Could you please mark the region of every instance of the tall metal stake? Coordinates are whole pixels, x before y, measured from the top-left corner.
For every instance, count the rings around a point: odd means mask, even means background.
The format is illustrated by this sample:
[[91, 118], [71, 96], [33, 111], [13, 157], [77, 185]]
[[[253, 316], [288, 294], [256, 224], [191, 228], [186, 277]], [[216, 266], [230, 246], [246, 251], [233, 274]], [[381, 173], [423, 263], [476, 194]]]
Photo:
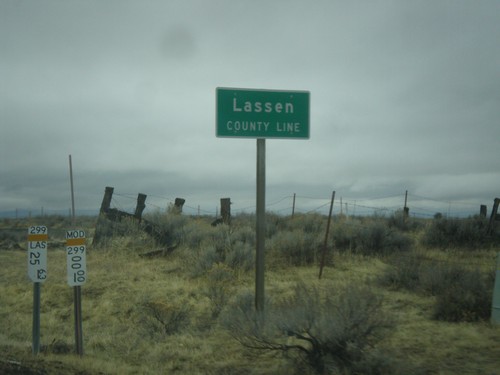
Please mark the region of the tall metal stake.
[[264, 269], [265, 239], [265, 231], [266, 227], [265, 218], [265, 159], [265, 139], [258, 138], [257, 141], [257, 157], [256, 192], [256, 280], [255, 303], [256, 310], [260, 312], [264, 312], [264, 303], [265, 299], [264, 294]]
[[[76, 353], [81, 356], [83, 356], [83, 340], [82, 319], [81, 296], [81, 286], [73, 286], [74, 296], [74, 313], [75, 335], [75, 339]], [[72, 225], [75, 226], [76, 222], [75, 212], [74, 191], [73, 178], [72, 163], [72, 159], [70, 154], [69, 157], [70, 181], [71, 191], [72, 213]]]
[[334, 201], [335, 195], [335, 191], [333, 191], [332, 194], [328, 220], [327, 225], [325, 236], [324, 244], [319, 274], [319, 279], [321, 279], [324, 266], [326, 257], [327, 244], [330, 226], [331, 220]]
[[70, 154], [69, 157], [69, 166], [70, 178], [71, 198], [71, 211], [72, 225], [75, 225], [75, 210], [74, 191], [73, 179], [72, 162], [72, 158]]

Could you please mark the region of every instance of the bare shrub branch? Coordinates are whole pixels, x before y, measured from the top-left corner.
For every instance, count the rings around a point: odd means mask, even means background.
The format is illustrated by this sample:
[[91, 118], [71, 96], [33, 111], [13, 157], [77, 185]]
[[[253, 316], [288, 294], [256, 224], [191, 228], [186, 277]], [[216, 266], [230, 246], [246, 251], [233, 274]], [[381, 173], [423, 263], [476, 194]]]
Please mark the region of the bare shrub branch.
[[366, 288], [350, 287], [340, 291], [335, 295], [325, 293], [316, 288], [308, 288], [304, 283], [298, 283], [291, 297], [278, 304], [268, 306], [265, 316], [260, 316], [248, 301], [248, 296], [244, 297], [226, 314], [224, 323], [236, 340], [249, 349], [269, 352], [296, 353], [295, 358], [305, 363], [318, 374], [332, 367], [345, 370], [352, 368], [355, 364], [364, 359], [367, 350], [380, 338], [383, 331], [391, 325], [381, 311], [381, 299]]

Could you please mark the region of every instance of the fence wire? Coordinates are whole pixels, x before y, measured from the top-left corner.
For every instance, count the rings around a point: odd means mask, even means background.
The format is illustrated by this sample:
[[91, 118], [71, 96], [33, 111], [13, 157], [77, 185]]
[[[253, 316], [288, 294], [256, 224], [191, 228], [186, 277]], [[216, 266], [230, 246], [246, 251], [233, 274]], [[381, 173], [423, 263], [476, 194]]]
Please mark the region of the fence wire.
[[[374, 215], [389, 216], [403, 210], [405, 201], [405, 194], [371, 197], [365, 197], [358, 199], [342, 196], [338, 193], [333, 205], [333, 215], [341, 214], [347, 216], [367, 216]], [[417, 218], [432, 218], [438, 213], [445, 217], [455, 217], [459, 218], [479, 214], [480, 208], [478, 203], [464, 201], [444, 200], [409, 193], [406, 198], [410, 216]], [[266, 210], [283, 215], [289, 215], [293, 213], [314, 213], [327, 214], [331, 200], [330, 196], [320, 197], [295, 194], [275, 198], [266, 204]], [[17, 218], [22, 218], [52, 215], [71, 216], [71, 209], [53, 209], [43, 207], [36, 209], [20, 209], [0, 212], [0, 217]], [[114, 191], [112, 201], [112, 205], [117, 209], [128, 212], [134, 212], [137, 198], [137, 193], [119, 192]], [[184, 209], [184, 213], [190, 215], [210, 215], [217, 216], [220, 212], [219, 202], [216, 198], [212, 207], [208, 208], [206, 204], [193, 204], [196, 200], [191, 201], [188, 197]], [[166, 210], [174, 204], [175, 198], [154, 194], [147, 194], [145, 213], [149, 212]], [[232, 214], [256, 212], [256, 204], [232, 202], [231, 210]], [[76, 211], [81, 215], [96, 215], [98, 210]], [[255, 200], [255, 198], [245, 199], [246, 202]]]

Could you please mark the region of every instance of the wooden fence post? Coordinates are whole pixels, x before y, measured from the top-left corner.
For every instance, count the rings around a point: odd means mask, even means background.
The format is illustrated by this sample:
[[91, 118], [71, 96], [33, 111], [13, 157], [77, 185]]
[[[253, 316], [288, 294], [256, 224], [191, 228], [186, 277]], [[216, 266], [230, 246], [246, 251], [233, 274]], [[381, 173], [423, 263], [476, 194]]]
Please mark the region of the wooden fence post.
[[185, 204], [185, 199], [181, 198], [175, 198], [175, 202], [174, 204], [177, 213], [182, 213], [184, 202]]
[[134, 215], [135, 218], [140, 222], [142, 218], [142, 214], [146, 206], [145, 203], [147, 196], [147, 195], [140, 193], [139, 192], [137, 199], [137, 203]]
[[491, 235], [493, 233], [494, 225], [498, 215], [497, 214], [500, 202], [500, 198], [495, 198], [494, 200], [494, 204], [492, 210], [489, 222], [488, 230], [488, 234], [490, 234]]
[[480, 205], [480, 216], [486, 218], [487, 214], [487, 206], [485, 205]]
[[112, 197], [114, 191], [114, 187], [106, 187], [100, 210], [95, 229], [92, 245], [95, 247], [100, 245], [104, 237], [106, 237], [106, 230], [105, 228], [107, 220], [106, 215], [110, 209]]
[[220, 199], [221, 205], [221, 210], [222, 222], [225, 224], [230, 225], [231, 215], [230, 211], [230, 207], [231, 201], [230, 203], [230, 198], [222, 198]]
[[112, 187], [106, 187], [105, 189], [105, 193], [103, 198], [100, 210], [100, 213], [106, 213], [110, 208], [112, 197], [114, 190], [114, 188]]

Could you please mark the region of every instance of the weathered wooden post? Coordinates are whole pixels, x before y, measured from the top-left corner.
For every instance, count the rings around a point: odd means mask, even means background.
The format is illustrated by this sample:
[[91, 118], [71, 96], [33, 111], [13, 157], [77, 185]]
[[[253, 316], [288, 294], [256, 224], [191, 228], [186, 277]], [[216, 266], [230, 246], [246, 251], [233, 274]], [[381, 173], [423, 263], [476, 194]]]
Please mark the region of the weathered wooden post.
[[114, 191], [114, 187], [106, 187], [103, 199], [101, 205], [100, 211], [96, 225], [95, 231], [92, 244], [94, 246], [99, 246], [105, 236], [106, 229], [105, 229], [107, 218], [106, 220], [106, 215], [110, 209], [112, 197]]
[[185, 199], [181, 198], [175, 198], [174, 206], [175, 206], [177, 214], [178, 213], [182, 213], [184, 202], [185, 204]]
[[105, 193], [103, 199], [100, 210], [100, 213], [106, 213], [110, 208], [112, 197], [114, 190], [114, 188], [112, 187], [106, 187], [105, 189]]
[[485, 205], [480, 205], [480, 216], [486, 218], [487, 214], [487, 206]]
[[225, 224], [230, 225], [231, 216], [230, 209], [231, 201], [230, 203], [230, 198], [222, 198], [220, 199], [221, 205], [221, 212], [222, 222]]
[[140, 193], [139, 192], [137, 199], [137, 203], [134, 215], [135, 218], [140, 222], [142, 218], [142, 214], [146, 206], [145, 203], [147, 196], [147, 195]]
[[494, 204], [492, 210], [489, 222], [488, 231], [487, 233], [491, 235], [493, 232], [494, 227], [494, 223], [497, 219], [497, 214], [500, 202], [500, 198], [495, 198], [494, 200]]

